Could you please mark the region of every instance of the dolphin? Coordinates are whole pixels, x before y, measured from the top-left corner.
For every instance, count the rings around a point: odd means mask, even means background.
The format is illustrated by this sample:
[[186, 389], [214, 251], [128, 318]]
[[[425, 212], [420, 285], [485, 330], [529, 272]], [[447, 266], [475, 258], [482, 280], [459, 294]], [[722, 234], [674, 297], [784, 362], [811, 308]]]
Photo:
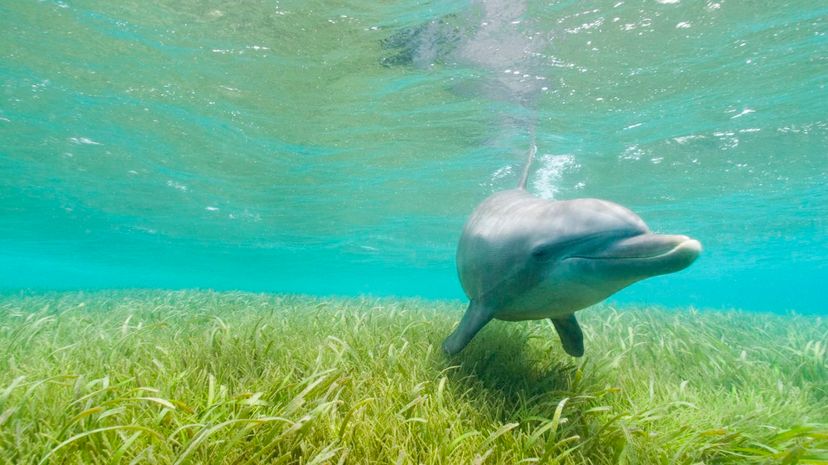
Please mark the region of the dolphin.
[[534, 152], [533, 146], [518, 188], [495, 193], [483, 201], [473, 212], [465, 225], [458, 244], [456, 259], [459, 279], [470, 303], [457, 328], [443, 343], [443, 350], [450, 355], [457, 354], [492, 319], [511, 321], [550, 318], [567, 353], [578, 358], [584, 354], [583, 335], [574, 313], [599, 302], [625, 287], [649, 277], [679, 271], [693, 263], [702, 251], [700, 242], [683, 235], [665, 235], [652, 233], [643, 220], [629, 209], [610, 201], [588, 198], [559, 201], [541, 199], [528, 193], [525, 186]]

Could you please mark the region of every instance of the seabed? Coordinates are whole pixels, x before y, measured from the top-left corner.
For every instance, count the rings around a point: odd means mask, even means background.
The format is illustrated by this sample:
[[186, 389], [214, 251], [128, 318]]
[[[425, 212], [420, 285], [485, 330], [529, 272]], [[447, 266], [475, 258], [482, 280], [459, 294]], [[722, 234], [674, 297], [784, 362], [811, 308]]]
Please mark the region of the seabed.
[[462, 353], [449, 359], [440, 350], [440, 343], [458, 321], [465, 307], [459, 302], [363, 298], [343, 299], [198, 291], [121, 291], [111, 292], [13, 295], [0, 298], [0, 463], [17, 464], [643, 464], [828, 464], [828, 320], [814, 316], [600, 306], [579, 313], [586, 339], [586, 355], [578, 360], [565, 355], [549, 322], [491, 323]]

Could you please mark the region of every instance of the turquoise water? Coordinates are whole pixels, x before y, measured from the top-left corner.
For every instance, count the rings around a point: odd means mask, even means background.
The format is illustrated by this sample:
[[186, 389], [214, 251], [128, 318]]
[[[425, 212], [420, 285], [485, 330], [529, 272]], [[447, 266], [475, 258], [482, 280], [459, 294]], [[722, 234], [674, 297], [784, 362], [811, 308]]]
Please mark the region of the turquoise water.
[[539, 154], [529, 185], [531, 191], [546, 198], [598, 197], [624, 204], [642, 216], [655, 231], [691, 235], [705, 244], [703, 256], [687, 270], [635, 284], [613, 300], [674, 306], [729, 307], [776, 311], [824, 312], [822, 294], [828, 275], [828, 7], [818, 2], [762, 2], [662, 0], [593, 2], [516, 0], [347, 2], [294, 0], [244, 1], [94, 1], [0, 0], [0, 287], [5, 290], [136, 287], [237, 289], [322, 294], [363, 294], [463, 298], [454, 269], [454, 249], [464, 221], [475, 205], [492, 192], [514, 187], [534, 130]]

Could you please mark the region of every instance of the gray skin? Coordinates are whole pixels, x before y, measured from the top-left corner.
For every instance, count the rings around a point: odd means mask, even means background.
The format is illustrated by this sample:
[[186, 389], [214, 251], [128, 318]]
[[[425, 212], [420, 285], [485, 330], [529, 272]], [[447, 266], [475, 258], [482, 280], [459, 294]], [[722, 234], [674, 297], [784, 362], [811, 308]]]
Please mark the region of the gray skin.
[[482, 202], [472, 214], [465, 226], [456, 251], [459, 279], [471, 302], [457, 328], [443, 343], [443, 350], [451, 355], [461, 351], [483, 326], [493, 319], [512, 321], [551, 318], [567, 354], [578, 357], [584, 354], [583, 335], [573, 312], [599, 302], [623, 288], [648, 277], [675, 272], [688, 267], [701, 253], [701, 243], [686, 236], [653, 234], [638, 216], [623, 206], [599, 199], [579, 199], [563, 201], [549, 201], [532, 196], [521, 188], [496, 193]]

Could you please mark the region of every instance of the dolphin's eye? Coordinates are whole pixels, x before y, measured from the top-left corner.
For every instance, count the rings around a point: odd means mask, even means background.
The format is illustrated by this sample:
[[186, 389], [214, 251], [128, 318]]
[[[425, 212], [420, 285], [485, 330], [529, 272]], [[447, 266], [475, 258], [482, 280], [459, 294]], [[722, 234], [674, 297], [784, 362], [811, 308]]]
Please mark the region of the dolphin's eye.
[[555, 258], [561, 255], [561, 254], [570, 242], [571, 241], [565, 241], [561, 242], [553, 242], [541, 244], [537, 246], [532, 250], [531, 255], [535, 260], [542, 261], [547, 261]]
[[626, 237], [630, 237], [638, 234], [638, 231], [610, 230], [576, 236], [570, 236], [563, 239], [559, 238], [553, 241], [538, 244], [531, 250], [531, 255], [535, 260], [543, 262], [557, 259], [591, 250], [613, 240]]
[[534, 249], [531, 254], [533, 258], [540, 261], [544, 261], [548, 259], [550, 255], [548, 251], [543, 248], [538, 248]]

